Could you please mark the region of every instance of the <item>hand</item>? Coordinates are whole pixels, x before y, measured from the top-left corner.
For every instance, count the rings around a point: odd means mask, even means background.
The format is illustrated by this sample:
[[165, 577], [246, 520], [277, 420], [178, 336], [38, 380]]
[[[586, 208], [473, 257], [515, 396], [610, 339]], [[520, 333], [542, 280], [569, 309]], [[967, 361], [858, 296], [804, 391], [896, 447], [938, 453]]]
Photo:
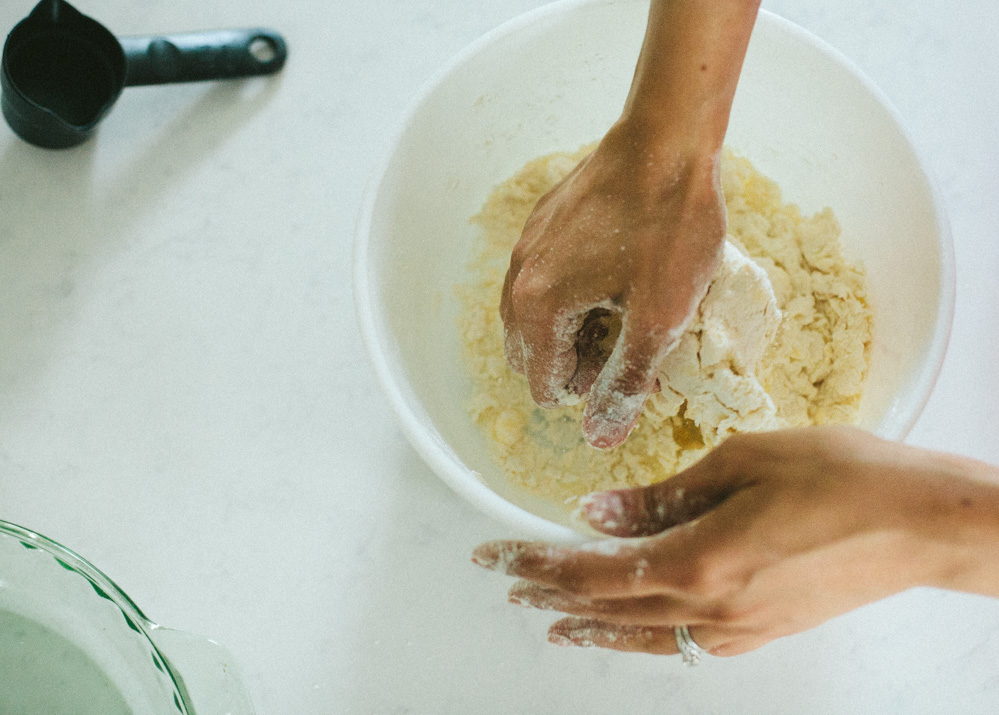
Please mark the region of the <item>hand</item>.
[[[610, 448], [624, 442], [655, 385], [659, 366], [692, 317], [719, 263], [725, 231], [725, 212], [719, 184], [718, 161], [741, 68], [760, 0], [652, 0], [645, 39], [621, 118], [587, 159], [537, 204], [513, 253], [501, 300], [507, 361], [516, 371], [526, 374], [533, 399], [544, 408], [564, 404], [589, 393], [583, 417], [583, 435], [592, 446]], [[595, 319], [605, 319], [610, 311], [621, 319], [621, 332], [611, 352], [603, 352], [594, 336], [605, 329]]]
[[[595, 447], [608, 448], [623, 442], [634, 425], [649, 394], [654, 390], [660, 365], [693, 316], [719, 263], [725, 232], [725, 210], [719, 183], [717, 153], [704, 155], [692, 149], [674, 150], [648, 144], [634, 128], [622, 123], [609, 132], [594, 152], [537, 204], [514, 251], [504, 285], [500, 309], [505, 328], [505, 355], [511, 367], [527, 376], [534, 400], [545, 408], [568, 403], [576, 396], [590, 394], [583, 418], [583, 435]], [[599, 351], [600, 340], [586, 337], [602, 327], [593, 318], [615, 312], [622, 319], [621, 333], [611, 355]]]
[[974, 461], [891, 443], [850, 427], [818, 427], [732, 437], [690, 469], [664, 482], [647, 488], [596, 493], [586, 501], [582, 514], [592, 526], [610, 535], [642, 537], [604, 541], [573, 548], [537, 542], [491, 542], [478, 547], [472, 560], [483, 566], [523, 578], [510, 591], [511, 602], [573, 614], [550, 627], [549, 640], [564, 645], [592, 645], [626, 651], [672, 654], [677, 652], [673, 627], [686, 624], [696, 642], [712, 655], [729, 656], [752, 650], [776, 638], [802, 631], [857, 607], [915, 586], [935, 586], [999, 597], [999, 470]]

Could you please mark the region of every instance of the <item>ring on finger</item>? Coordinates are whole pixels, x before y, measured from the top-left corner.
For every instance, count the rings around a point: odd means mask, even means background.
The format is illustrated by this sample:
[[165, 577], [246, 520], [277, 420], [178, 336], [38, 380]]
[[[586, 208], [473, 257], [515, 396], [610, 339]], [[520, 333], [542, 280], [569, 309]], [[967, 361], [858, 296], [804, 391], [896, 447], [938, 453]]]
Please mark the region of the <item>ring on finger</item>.
[[678, 649], [681, 655], [684, 665], [691, 667], [697, 665], [700, 661], [705, 652], [693, 639], [687, 625], [673, 627]]

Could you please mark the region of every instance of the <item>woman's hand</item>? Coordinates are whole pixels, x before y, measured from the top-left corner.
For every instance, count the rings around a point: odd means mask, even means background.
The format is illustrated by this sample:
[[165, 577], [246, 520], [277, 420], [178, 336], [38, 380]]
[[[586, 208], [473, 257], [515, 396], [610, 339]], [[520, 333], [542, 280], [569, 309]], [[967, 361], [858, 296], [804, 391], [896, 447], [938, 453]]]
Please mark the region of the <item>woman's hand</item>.
[[[583, 435], [594, 447], [609, 448], [622, 443], [633, 427], [648, 395], [655, 387], [658, 368], [694, 314], [720, 260], [725, 231], [725, 212], [719, 184], [719, 157], [738, 79], [760, 0], [652, 0], [645, 39], [622, 116], [589, 157], [538, 203], [513, 253], [501, 300], [508, 364], [527, 377], [534, 400], [544, 408], [568, 403], [589, 392], [583, 423]], [[623, 327], [613, 351], [602, 352], [593, 338], [603, 327], [592, 325], [594, 315], [606, 316], [608, 311], [618, 313]]]
[[491, 542], [477, 548], [473, 560], [480, 565], [525, 579], [514, 584], [509, 597], [513, 603], [572, 614], [550, 627], [549, 640], [564, 645], [588, 645], [661, 654], [677, 653], [674, 626], [687, 625], [695, 641], [710, 654], [725, 656], [747, 652], [779, 637], [802, 631], [852, 609], [915, 586], [932, 586], [999, 596], [999, 470], [974, 461], [887, 442], [853, 428], [820, 427], [732, 437], [697, 464], [665, 482], [647, 488], [597, 493], [587, 499], [581, 513], [593, 527], [612, 535], [641, 537], [604, 541], [573, 548], [537, 542]]
[[[538, 202], [513, 252], [500, 307], [505, 329], [505, 353], [510, 366], [527, 375], [534, 400], [545, 408], [567, 403], [575, 396], [590, 393], [583, 420], [584, 435], [592, 445], [607, 449], [625, 440], [655, 384], [660, 365], [694, 315], [720, 260], [725, 231], [725, 212], [718, 180], [717, 155], [700, 155], [694, 150], [673, 151], [650, 145], [630, 127], [620, 123], [568, 177]], [[622, 316], [621, 335], [610, 357], [598, 352], [597, 341], [581, 339], [586, 318], [611, 310]]]

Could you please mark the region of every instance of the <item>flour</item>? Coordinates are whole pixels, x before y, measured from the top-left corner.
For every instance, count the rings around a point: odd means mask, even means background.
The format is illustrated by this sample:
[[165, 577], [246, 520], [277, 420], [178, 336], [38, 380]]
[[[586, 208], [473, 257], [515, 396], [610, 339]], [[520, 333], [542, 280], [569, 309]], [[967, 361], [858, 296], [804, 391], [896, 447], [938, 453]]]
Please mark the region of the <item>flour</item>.
[[697, 319], [663, 363], [660, 374], [661, 392], [660, 409], [677, 414], [681, 412], [700, 429], [701, 440], [713, 444], [734, 432], [773, 429], [780, 427], [776, 406], [757, 376], [757, 369], [767, 349], [774, 339], [782, 317], [767, 273], [739, 250], [731, 241], [726, 241], [722, 262], [697, 312]]

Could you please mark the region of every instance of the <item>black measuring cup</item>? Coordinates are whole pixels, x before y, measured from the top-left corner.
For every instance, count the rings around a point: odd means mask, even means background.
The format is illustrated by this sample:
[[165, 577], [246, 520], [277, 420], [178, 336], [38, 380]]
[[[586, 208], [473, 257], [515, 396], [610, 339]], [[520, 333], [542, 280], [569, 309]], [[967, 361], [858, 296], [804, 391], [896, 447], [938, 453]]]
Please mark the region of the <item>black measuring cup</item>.
[[126, 86], [133, 86], [235, 78], [275, 73], [283, 67], [288, 52], [283, 38], [272, 30], [260, 28], [182, 33], [159, 36], [115, 37], [110, 31], [63, 0], [41, 0], [27, 17], [14, 27], [4, 44], [0, 77], [0, 107], [10, 127], [24, 140], [45, 148], [66, 148], [80, 143], [90, 136]]

